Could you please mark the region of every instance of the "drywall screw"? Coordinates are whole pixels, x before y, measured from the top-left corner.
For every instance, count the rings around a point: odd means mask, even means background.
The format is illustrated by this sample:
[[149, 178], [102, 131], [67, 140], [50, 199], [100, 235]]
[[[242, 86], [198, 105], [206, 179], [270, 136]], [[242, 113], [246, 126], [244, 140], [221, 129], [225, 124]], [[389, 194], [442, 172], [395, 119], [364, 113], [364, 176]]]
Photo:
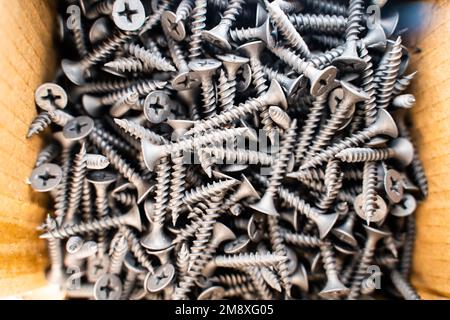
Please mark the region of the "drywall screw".
[[180, 250], [178, 252], [176, 261], [177, 273], [178, 280], [181, 280], [187, 273], [189, 269], [190, 260], [190, 256], [189, 249], [186, 243], [184, 241], [181, 246]]
[[304, 57], [307, 58], [311, 55], [310, 51], [307, 45], [301, 36], [297, 31], [289, 19], [286, 15], [281, 9], [277, 2], [270, 3], [267, 1], [265, 1], [266, 7], [268, 11], [269, 15], [273, 20], [274, 23], [278, 28], [281, 33], [284, 37], [288, 44], [289, 44]]
[[264, 22], [259, 26], [253, 28], [235, 29], [229, 30], [229, 36], [232, 41], [239, 43], [246, 42], [254, 39], [259, 40], [265, 43], [268, 48], [274, 46], [276, 39], [277, 41], [278, 36], [272, 22], [269, 18], [266, 18]]
[[44, 147], [37, 157], [36, 162], [34, 165], [35, 168], [39, 167], [44, 164], [47, 163], [52, 162], [61, 152], [61, 148], [58, 142], [54, 141], [52, 141]]
[[118, 58], [112, 61], [105, 63], [103, 69], [104, 70], [112, 74], [120, 76], [121, 75], [128, 72], [131, 73], [135, 73], [139, 72], [143, 73], [147, 73], [151, 72], [153, 68], [138, 59], [133, 57], [133, 58], [126, 57], [124, 58]]
[[256, 291], [261, 298], [261, 299], [265, 300], [269, 300], [273, 299], [273, 295], [269, 288], [268, 287], [263, 277], [261, 272], [260, 267], [256, 266], [246, 267], [247, 272]]
[[179, 4], [177, 8], [175, 13], [171, 11], [167, 11], [163, 12], [161, 19], [161, 24], [165, 32], [171, 37], [177, 41], [181, 41], [186, 37], [185, 22], [189, 17], [191, 13], [193, 8], [194, 0], [182, 0]]
[[297, 246], [306, 247], [310, 247], [315, 248], [320, 247], [323, 243], [323, 241], [317, 237], [305, 234], [291, 233], [287, 231], [283, 230], [283, 237], [287, 243], [289, 243], [293, 244]]
[[410, 84], [414, 77], [417, 73], [417, 71], [413, 72], [411, 74], [405, 75], [396, 80], [392, 93], [392, 96], [397, 96], [403, 93], [407, 88]]
[[205, 118], [211, 118], [216, 112], [216, 98], [214, 85], [212, 79], [216, 71], [222, 64], [220, 61], [213, 59], [202, 59], [189, 62], [189, 67], [201, 81], [202, 94], [203, 100], [203, 106], [204, 110], [203, 113]]
[[189, 59], [192, 60], [197, 59], [201, 55], [202, 47], [202, 33], [206, 26], [207, 0], [194, 0], [194, 7], [191, 14], [191, 20], [192, 18], [191, 27], [191, 33], [192, 33], [189, 45]]
[[109, 160], [105, 156], [97, 154], [86, 154], [85, 157], [86, 164], [86, 168], [90, 170], [102, 170], [109, 166]]
[[265, 93], [256, 98], [252, 98], [245, 102], [227, 111], [224, 111], [217, 115], [209, 119], [203, 120], [197, 124], [185, 134], [190, 135], [219, 127], [237, 120], [253, 112], [263, 110], [263, 109], [272, 105], [284, 107], [288, 105], [282, 88], [276, 80], [272, 80], [270, 87]]
[[386, 135], [395, 138], [398, 136], [398, 130], [394, 121], [388, 112], [382, 109], [378, 111], [378, 115], [376, 121], [368, 127], [355, 133], [322, 151], [311, 158], [299, 168], [303, 170], [314, 167], [323, 162], [327, 161], [346, 148], [353, 147], [366, 142], [378, 135]]
[[358, 266], [354, 274], [353, 280], [352, 280], [350, 292], [348, 298], [351, 299], [356, 299], [359, 295], [361, 284], [374, 255], [374, 252], [378, 241], [387, 236], [391, 234], [390, 233], [363, 225], [364, 228], [366, 229], [367, 237], [364, 248], [362, 252]]
[[179, 150], [188, 151], [205, 144], [226, 141], [240, 135], [248, 134], [248, 128], [237, 128], [235, 129], [229, 129], [213, 131], [212, 133], [208, 133], [202, 136], [182, 140], [178, 142], [164, 145], [156, 145], [146, 140], [141, 141], [144, 160], [149, 170], [153, 171], [155, 165], [158, 160], [165, 155], [174, 154]]
[[415, 217], [413, 214], [406, 217], [406, 237], [402, 252], [400, 258], [400, 271], [403, 277], [407, 280], [410, 276], [412, 263], [412, 255], [414, 247], [415, 237], [416, 232], [415, 223]]
[[161, 21], [162, 15], [165, 11], [167, 11], [170, 5], [170, 1], [166, 0], [162, 0], [157, 2], [158, 6], [158, 7], [154, 8], [153, 14], [147, 17], [144, 24], [139, 30], [139, 35], [143, 36], [142, 35], [152, 29]]
[[282, 291], [281, 285], [279, 281], [275, 272], [274, 272], [270, 269], [265, 267], [261, 267], [260, 270], [261, 270], [261, 274], [266, 283], [272, 288], [277, 291], [280, 292]]
[[366, 100], [370, 97], [360, 89], [348, 83], [342, 81], [341, 84], [343, 92], [342, 99], [338, 99], [338, 104], [335, 111], [327, 121], [319, 132], [311, 146], [308, 153], [311, 156], [318, 153], [326, 147], [333, 136], [341, 127], [344, 124], [350, 109], [354, 107], [356, 103]]
[[352, 246], [357, 246], [357, 241], [354, 236], [353, 234], [353, 230], [355, 222], [355, 214], [354, 212], [350, 212], [345, 222], [340, 226], [332, 229], [331, 232], [332, 233], [342, 241]]
[[119, 230], [114, 237], [111, 242], [110, 263], [108, 273], [113, 274], [120, 275], [122, 268], [128, 248], [128, 243], [124, 235]]
[[141, 140], [148, 140], [154, 143], [158, 144], [162, 144], [167, 143], [166, 139], [158, 134], [138, 124], [126, 119], [114, 119], [114, 122], [127, 133], [131, 136]]
[[289, 78], [288, 76], [277, 71], [265, 65], [263, 68], [269, 80], [273, 80], [274, 79], [278, 81], [282, 86], [286, 93], [289, 102], [293, 102], [297, 98], [301, 96], [305, 93], [306, 87], [306, 83], [307, 81], [303, 74], [294, 79]]
[[49, 112], [45, 111], [42, 111], [33, 119], [29, 127], [26, 137], [29, 138], [44, 131], [52, 122]]
[[416, 293], [414, 289], [397, 270], [393, 269], [391, 269], [390, 276], [391, 280], [396, 288], [402, 295], [406, 300], [421, 300], [419, 295]]
[[132, 168], [128, 162], [116, 152], [112, 146], [106, 142], [102, 140], [101, 136], [99, 133], [100, 129], [96, 128], [91, 132], [90, 138], [93, 144], [97, 146], [108, 159], [113, 167], [117, 170], [135, 186], [137, 191], [138, 197], [138, 203], [141, 203], [146, 197], [151, 190], [151, 188], [148, 182], [143, 180], [134, 168]]
[[283, 129], [285, 130], [289, 128], [291, 121], [291, 119], [287, 113], [280, 108], [276, 106], [273, 106], [269, 107], [269, 115], [273, 122]]
[[342, 187], [343, 181], [343, 174], [340, 168], [340, 162], [335, 160], [331, 160], [331, 161], [327, 163], [325, 173], [324, 180], [324, 184], [326, 189], [326, 193], [320, 198], [316, 206], [320, 209], [326, 212], [333, 204], [339, 192]]
[[234, 102], [236, 93], [236, 88], [237, 84], [236, 79], [238, 70], [245, 64], [249, 62], [249, 59], [231, 54], [225, 55], [217, 55], [216, 57], [222, 62], [223, 66], [226, 71], [226, 77], [225, 81], [219, 83], [218, 88], [219, 99], [222, 110], [229, 110], [234, 106]]
[[84, 143], [81, 146], [80, 151], [76, 155], [72, 167], [72, 173], [70, 183], [68, 190], [68, 206], [64, 218], [67, 223], [73, 221], [76, 212], [79, 206], [81, 198], [82, 192], [83, 183], [86, 175], [87, 166], [86, 165], [86, 147]]
[[163, 57], [137, 44], [131, 43], [125, 44], [125, 50], [130, 54], [135, 57], [142, 61], [144, 65], [161, 71], [176, 71], [173, 65]]
[[120, 226], [120, 230], [127, 239], [130, 251], [132, 252], [138, 263], [148, 270], [150, 273], [154, 273], [154, 268], [149, 257], [145, 248], [141, 246], [139, 239], [131, 228], [126, 226]]
[[319, 231], [320, 238], [323, 239], [327, 235], [334, 225], [338, 218], [338, 214], [335, 213], [326, 215], [321, 213], [321, 211], [316, 208], [312, 207], [303, 200], [293, 194], [284, 188], [280, 187], [278, 190], [278, 197], [290, 206], [298, 210], [302, 214], [306, 216], [313, 221], [316, 225]]
[[286, 172], [287, 163], [291, 154], [296, 135], [297, 123], [295, 118], [291, 123], [289, 128], [286, 132], [281, 143], [279, 152], [277, 158], [272, 167], [272, 174], [268, 181], [267, 188], [262, 198], [255, 204], [249, 206], [255, 210], [268, 215], [277, 216], [278, 214], [276, 207], [275, 209], [274, 198], [276, 197], [277, 189], [280, 185], [284, 175]]
[[77, 49], [79, 56], [83, 57], [87, 54], [88, 50], [87, 51], [86, 35], [84, 31], [84, 27], [82, 19], [79, 13], [81, 8], [76, 5], [71, 5], [68, 9], [68, 11], [71, 11], [71, 14], [69, 15], [67, 23], [72, 26], [71, 30], [73, 35], [75, 45]]
[[346, 28], [348, 19], [344, 16], [328, 15], [306, 14], [297, 14], [295, 15], [288, 15], [289, 21], [291, 22], [298, 32], [316, 32], [336, 34], [342, 33]]
[[158, 251], [166, 249], [171, 246], [172, 242], [168, 235], [164, 232], [164, 218], [169, 199], [169, 190], [170, 172], [169, 161], [167, 157], [162, 157], [155, 170], [157, 175], [156, 180], [156, 191], [154, 203], [149, 200], [145, 201], [145, 212], [150, 223], [150, 226], [147, 233], [141, 238], [141, 245], [145, 248], [151, 251]]
[[231, 27], [242, 10], [242, 6], [245, 4], [245, 0], [229, 0], [227, 8], [223, 14], [222, 18], [218, 24], [212, 29], [207, 31], [203, 31], [202, 34], [203, 39], [219, 47], [230, 50], [231, 46], [228, 41], [228, 33]]
[[351, 148], [345, 149], [337, 154], [335, 156], [345, 162], [354, 162], [377, 161], [387, 160], [392, 158], [396, 160], [403, 166], [407, 166], [411, 163], [413, 159], [414, 151], [412, 144], [407, 139], [403, 138], [398, 138], [393, 140], [390, 147], [388, 148], [373, 149], [369, 148]]
[[43, 110], [47, 111], [47, 112], [56, 110], [57, 109], [64, 109], [68, 103], [68, 99], [66, 91], [60, 86], [54, 83], [44, 83], [37, 88], [35, 92], [35, 101], [37, 106]]
[[325, 286], [319, 293], [320, 296], [326, 298], [338, 298], [344, 296], [348, 294], [350, 290], [341, 282], [338, 276], [337, 268], [332, 245], [328, 242], [324, 242], [320, 247], [324, 268], [326, 273], [327, 281]]
[[291, 50], [287, 48], [277, 47], [271, 48], [275, 55], [276, 55], [282, 59], [296, 71], [305, 75], [310, 81], [310, 94], [314, 96], [319, 96], [323, 94], [328, 91], [330, 87], [334, 82], [336, 75], [337, 71], [335, 67], [329, 66], [322, 70], [317, 69], [311, 62], [308, 62], [299, 57]]
[[[89, 76], [89, 69], [93, 66], [103, 61], [114, 51], [129, 40], [134, 34], [132, 31], [139, 29], [145, 21], [145, 11], [142, 3], [138, 0], [120, 0], [114, 2], [113, 12], [112, 12], [115, 24], [120, 29], [112, 36], [96, 47], [84, 57], [80, 61], [76, 62], [66, 59], [62, 60], [61, 66], [66, 76], [74, 83], [78, 85], [85, 83], [86, 74]], [[129, 6], [124, 6], [126, 2]], [[129, 15], [130, 21], [127, 19]]]
[[45, 233], [39, 237], [45, 239], [53, 238], [58, 239], [62, 239], [70, 237], [78, 234], [82, 234], [92, 232], [96, 232], [110, 229], [119, 227], [122, 225], [128, 225], [133, 227], [139, 230], [141, 229], [141, 222], [138, 208], [134, 207], [127, 213], [123, 215], [111, 217], [107, 216], [100, 219], [92, 220], [86, 223], [73, 224], [69, 224], [49, 230]]
[[332, 1], [326, 0], [314, 1], [316, 0], [305, 0], [305, 6], [313, 11], [325, 14], [334, 14], [338, 15], [347, 16], [348, 14], [348, 9], [346, 5]]
[[59, 185], [62, 179], [63, 173], [61, 167], [55, 164], [48, 163], [42, 165], [38, 167], [33, 170], [29, 179], [29, 183], [34, 190], [40, 192], [46, 192], [50, 191], [55, 188]]

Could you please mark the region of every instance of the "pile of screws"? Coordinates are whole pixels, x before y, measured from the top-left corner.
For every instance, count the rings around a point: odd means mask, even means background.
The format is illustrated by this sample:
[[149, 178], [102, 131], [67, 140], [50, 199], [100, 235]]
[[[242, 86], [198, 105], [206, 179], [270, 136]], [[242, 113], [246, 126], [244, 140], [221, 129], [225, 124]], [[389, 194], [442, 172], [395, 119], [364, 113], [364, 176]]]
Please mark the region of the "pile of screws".
[[[395, 33], [398, 15], [374, 19], [368, 14], [375, 4], [362, 0], [274, 1], [214, 0], [149, 1], [129, 0], [60, 0], [61, 69], [53, 82], [38, 87], [35, 98], [40, 113], [30, 126], [29, 137], [52, 129], [53, 136], [40, 154], [28, 182], [35, 191], [51, 193], [55, 209], [40, 228], [42, 238], [47, 239], [51, 264], [47, 280], [60, 286], [67, 298], [100, 299], [352, 299], [377, 297], [419, 299], [408, 281], [414, 240], [416, 201], [427, 196], [427, 181], [410, 137], [407, 111], [415, 105], [414, 95], [404, 93], [416, 73], [407, 73], [409, 52]], [[378, 7], [387, 1], [377, 1]]]

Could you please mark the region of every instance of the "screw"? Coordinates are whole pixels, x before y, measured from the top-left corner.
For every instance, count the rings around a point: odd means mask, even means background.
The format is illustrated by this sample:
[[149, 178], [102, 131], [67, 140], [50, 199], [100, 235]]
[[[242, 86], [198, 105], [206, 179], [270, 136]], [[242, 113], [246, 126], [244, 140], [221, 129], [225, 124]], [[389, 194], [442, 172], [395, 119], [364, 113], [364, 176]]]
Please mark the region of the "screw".
[[162, 15], [161, 20], [161, 24], [164, 30], [169, 36], [177, 41], [182, 41], [186, 36], [185, 23], [187, 19], [190, 15], [192, 11], [194, 0], [182, 0], [179, 4], [175, 13], [171, 11], [165, 11]]
[[46, 192], [50, 191], [58, 186], [61, 181], [63, 173], [60, 166], [54, 164], [49, 163], [41, 165], [33, 170], [29, 179], [31, 187], [35, 190], [39, 192]]
[[60, 86], [54, 83], [44, 83], [37, 88], [35, 92], [35, 101], [37, 106], [42, 109], [48, 112], [57, 109], [64, 109], [68, 103], [68, 99], [66, 91]]
[[122, 292], [122, 284], [119, 277], [115, 275], [111, 274], [105, 274], [98, 279], [95, 283], [94, 288], [94, 298], [97, 300], [119, 300]]

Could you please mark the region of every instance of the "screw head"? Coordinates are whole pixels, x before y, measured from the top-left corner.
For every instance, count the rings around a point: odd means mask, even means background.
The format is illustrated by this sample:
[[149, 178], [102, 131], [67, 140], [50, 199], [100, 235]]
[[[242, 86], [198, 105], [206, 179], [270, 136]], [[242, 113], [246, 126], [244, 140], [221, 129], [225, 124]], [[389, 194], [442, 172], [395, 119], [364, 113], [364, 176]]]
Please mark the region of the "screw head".
[[94, 122], [91, 117], [84, 116], [80, 116], [69, 121], [63, 129], [63, 136], [69, 140], [80, 140], [86, 138], [91, 132], [94, 128]]
[[33, 170], [29, 179], [32, 188], [39, 192], [46, 192], [51, 190], [58, 186], [61, 181], [62, 177], [62, 171], [61, 167], [55, 164], [48, 163], [38, 167]]
[[167, 34], [177, 41], [182, 41], [186, 36], [186, 32], [185, 27], [183, 21], [178, 21], [176, 16], [173, 12], [169, 11], [164, 11], [161, 17], [161, 23], [162, 27]]
[[118, 178], [117, 174], [114, 173], [109, 171], [103, 170], [99, 171], [92, 171], [87, 174], [87, 181], [93, 184], [104, 185], [109, 185], [115, 182]]
[[[372, 217], [370, 217], [369, 221], [374, 223], [382, 221], [386, 216], [388, 212], [386, 203], [378, 194], [376, 197], [376, 203], [377, 207]], [[359, 217], [365, 220], [367, 220], [367, 218], [365, 210], [363, 210], [363, 195], [361, 194], [355, 198], [354, 203], [354, 207], [355, 211]]]
[[231, 46], [228, 40], [228, 36], [229, 26], [226, 24], [218, 24], [217, 26], [210, 30], [203, 31], [202, 34], [203, 39], [212, 44], [216, 46], [224, 49], [231, 50]]
[[199, 59], [189, 62], [189, 65], [188, 63], [190, 69], [195, 72], [200, 76], [203, 74], [210, 74], [216, 71], [222, 64], [221, 62], [215, 59]]
[[147, 274], [145, 279], [144, 286], [147, 290], [149, 292], [153, 293], [161, 291], [165, 288], [171, 283], [174, 278], [175, 274], [175, 267], [171, 264], [165, 264], [156, 269], [154, 274]]
[[119, 300], [122, 292], [122, 284], [120, 279], [117, 275], [111, 274], [104, 274], [95, 282], [94, 289], [94, 298], [97, 300]]
[[264, 220], [262, 216], [263, 215], [253, 214], [250, 218], [248, 222], [247, 229], [247, 233], [250, 240], [254, 242], [258, 242], [262, 239], [264, 232], [262, 226], [262, 224]]
[[155, 124], [158, 124], [166, 120], [170, 113], [170, 107], [171, 101], [168, 95], [163, 91], [158, 90], [152, 92], [148, 94], [145, 100], [143, 110], [144, 108], [144, 113], [148, 121]]
[[403, 183], [403, 179], [400, 173], [394, 169], [390, 169], [386, 171], [384, 178], [384, 185], [387, 197], [394, 203], [396, 203], [400, 202], [403, 197], [403, 190], [404, 192]]
[[406, 193], [403, 198], [399, 203], [392, 206], [391, 211], [390, 213], [394, 216], [399, 217], [405, 217], [410, 215], [416, 210], [417, 206], [417, 202], [413, 195]]
[[98, 43], [104, 40], [110, 36], [110, 32], [113, 28], [111, 26], [110, 19], [107, 17], [100, 17], [99, 19], [95, 20], [90, 29], [88, 36], [91, 43], [94, 44]]
[[252, 82], [252, 72], [251, 68], [249, 64], [244, 64], [242, 68], [240, 68], [237, 72], [237, 79], [236, 90], [239, 92], [243, 92], [247, 90], [250, 86]]
[[145, 272], [146, 271], [142, 268], [141, 268], [133, 254], [129, 251], [128, 251], [125, 257], [124, 262], [125, 267], [130, 271], [135, 273], [136, 274], [141, 274]]
[[225, 294], [225, 290], [223, 287], [219, 286], [213, 286], [205, 290], [201, 293], [199, 295], [197, 298], [197, 300], [219, 300], [223, 298]]
[[250, 241], [251, 241], [247, 235], [242, 235], [233, 241], [229, 242], [224, 245], [224, 252], [227, 254], [235, 254], [244, 251], [245, 248], [249, 245]]
[[145, 20], [145, 10], [143, 5], [140, 0], [116, 0], [113, 5], [112, 14], [113, 20], [118, 28], [124, 31], [135, 31], [139, 29], [144, 24]]
[[54, 83], [44, 83], [37, 88], [35, 92], [35, 101], [38, 107], [44, 110], [48, 111], [52, 111], [56, 109], [63, 109], [67, 106], [68, 99], [66, 91], [60, 86]]
[[314, 96], [319, 96], [327, 92], [333, 84], [337, 74], [337, 68], [330, 66], [322, 70], [316, 70], [313, 75], [310, 79], [311, 83], [310, 94]]
[[178, 91], [182, 91], [191, 89], [195, 87], [199, 87], [200, 81], [194, 72], [190, 72], [186, 71], [187, 72], [181, 72], [173, 78], [172, 82], [171, 83], [174, 90]]

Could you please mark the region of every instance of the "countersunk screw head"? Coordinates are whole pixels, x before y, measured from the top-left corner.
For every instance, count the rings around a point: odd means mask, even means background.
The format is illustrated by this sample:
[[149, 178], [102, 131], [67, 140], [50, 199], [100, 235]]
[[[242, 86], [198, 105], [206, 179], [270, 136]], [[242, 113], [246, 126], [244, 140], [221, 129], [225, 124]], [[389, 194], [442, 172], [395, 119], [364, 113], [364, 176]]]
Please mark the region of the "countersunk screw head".
[[[383, 220], [386, 216], [388, 212], [386, 203], [378, 194], [376, 197], [376, 207], [377, 207], [372, 217], [370, 217], [370, 222], [375, 222], [375, 223]], [[366, 214], [364, 209], [363, 208], [363, 195], [361, 194], [355, 198], [354, 203], [354, 207], [355, 211], [359, 217], [365, 220], [367, 220]]]
[[122, 285], [121, 281], [119, 277], [113, 274], [104, 274], [97, 280], [94, 286], [94, 298], [97, 300], [119, 300], [121, 296], [122, 290]]
[[247, 235], [242, 235], [233, 241], [229, 242], [224, 245], [224, 252], [227, 254], [235, 254], [241, 252], [249, 245], [250, 241], [251, 241]]
[[310, 94], [314, 96], [320, 96], [326, 93], [330, 89], [333, 84], [337, 74], [337, 68], [330, 66], [322, 70], [315, 70], [310, 78], [311, 83]]
[[39, 192], [46, 192], [51, 190], [58, 186], [61, 181], [62, 177], [62, 171], [61, 167], [55, 164], [48, 163], [36, 168], [33, 170], [29, 179], [32, 188]]
[[86, 80], [86, 76], [90, 76], [86, 73], [89, 71], [84, 69], [79, 62], [74, 61], [66, 59], [61, 60], [61, 67], [63, 71], [67, 78], [75, 84], [80, 85], [84, 84]]
[[250, 217], [250, 218], [248, 222], [247, 229], [247, 233], [250, 239], [254, 242], [258, 242], [262, 239], [264, 232], [262, 226], [264, 220], [262, 215], [254, 214]]
[[391, 169], [390, 169], [386, 171], [384, 178], [384, 184], [387, 197], [394, 203], [396, 203], [400, 202], [403, 197], [403, 190], [404, 192], [403, 183], [403, 179], [401, 175], [398, 171]]
[[131, 272], [135, 273], [136, 274], [141, 274], [145, 272], [145, 269], [141, 268], [133, 254], [129, 251], [128, 251], [125, 257], [124, 264], [127, 269]]
[[197, 298], [197, 300], [220, 300], [224, 297], [225, 293], [225, 289], [223, 287], [219, 286], [213, 286], [205, 290], [202, 293], [201, 292]]
[[407, 193], [406, 193], [401, 201], [397, 204], [393, 205], [390, 212], [393, 216], [400, 217], [405, 217], [410, 215], [416, 210], [417, 206], [417, 202], [415, 198], [411, 194]]
[[250, 86], [252, 82], [252, 72], [251, 68], [249, 64], [245, 64], [242, 68], [238, 70], [237, 75], [237, 83], [236, 88], [238, 92], [243, 92], [247, 90]]
[[63, 109], [67, 106], [68, 98], [66, 92], [62, 87], [54, 83], [44, 83], [37, 88], [35, 92], [35, 101], [38, 107], [46, 111], [52, 111], [56, 109], [56, 108]]
[[102, 185], [109, 185], [115, 182], [118, 178], [117, 174], [114, 173], [109, 171], [101, 170], [103, 171], [92, 171], [88, 173], [87, 177], [87, 181], [88, 181], [93, 184]]
[[183, 40], [186, 36], [186, 32], [185, 27], [183, 21], [177, 19], [177, 17], [173, 12], [169, 11], [164, 11], [161, 17], [161, 23], [162, 27], [166, 33], [174, 39], [174, 40], [179, 41]]
[[191, 89], [198, 86], [200, 82], [198, 78], [196, 76], [194, 72], [190, 72], [186, 71], [187, 72], [181, 72], [173, 78], [172, 82], [171, 83], [174, 90], [178, 91], [182, 91]]
[[168, 95], [163, 91], [158, 90], [152, 92], [148, 94], [145, 100], [143, 109], [146, 117], [148, 121], [152, 123], [157, 124], [162, 122], [166, 120], [170, 113], [170, 107], [171, 101]]
[[171, 264], [166, 264], [161, 266], [152, 274], [148, 273], [145, 279], [144, 286], [148, 291], [153, 293], [158, 292], [162, 290], [168, 286], [174, 278], [175, 274], [175, 267]]
[[193, 71], [200, 77], [203, 75], [210, 75], [216, 71], [223, 64], [219, 61], [214, 59], [200, 59], [193, 61], [189, 62], [189, 68]]
[[69, 140], [80, 140], [85, 138], [91, 133], [94, 128], [94, 121], [89, 117], [85, 116], [81, 116], [69, 121], [63, 129], [63, 136]]
[[223, 64], [229, 76], [230, 75], [235, 76], [239, 68], [243, 65], [249, 62], [249, 59], [247, 58], [232, 54], [227, 54], [223, 55], [216, 55], [217, 58], [222, 61]]
[[140, 0], [116, 0], [113, 6], [112, 15], [114, 22], [118, 28], [124, 31], [134, 31], [140, 28], [144, 24], [145, 20], [145, 10], [143, 5]]
[[203, 39], [212, 44], [218, 47], [223, 48], [229, 50], [231, 50], [231, 46], [228, 40], [228, 36], [229, 26], [225, 24], [220, 24], [210, 30], [203, 31], [202, 34]]

